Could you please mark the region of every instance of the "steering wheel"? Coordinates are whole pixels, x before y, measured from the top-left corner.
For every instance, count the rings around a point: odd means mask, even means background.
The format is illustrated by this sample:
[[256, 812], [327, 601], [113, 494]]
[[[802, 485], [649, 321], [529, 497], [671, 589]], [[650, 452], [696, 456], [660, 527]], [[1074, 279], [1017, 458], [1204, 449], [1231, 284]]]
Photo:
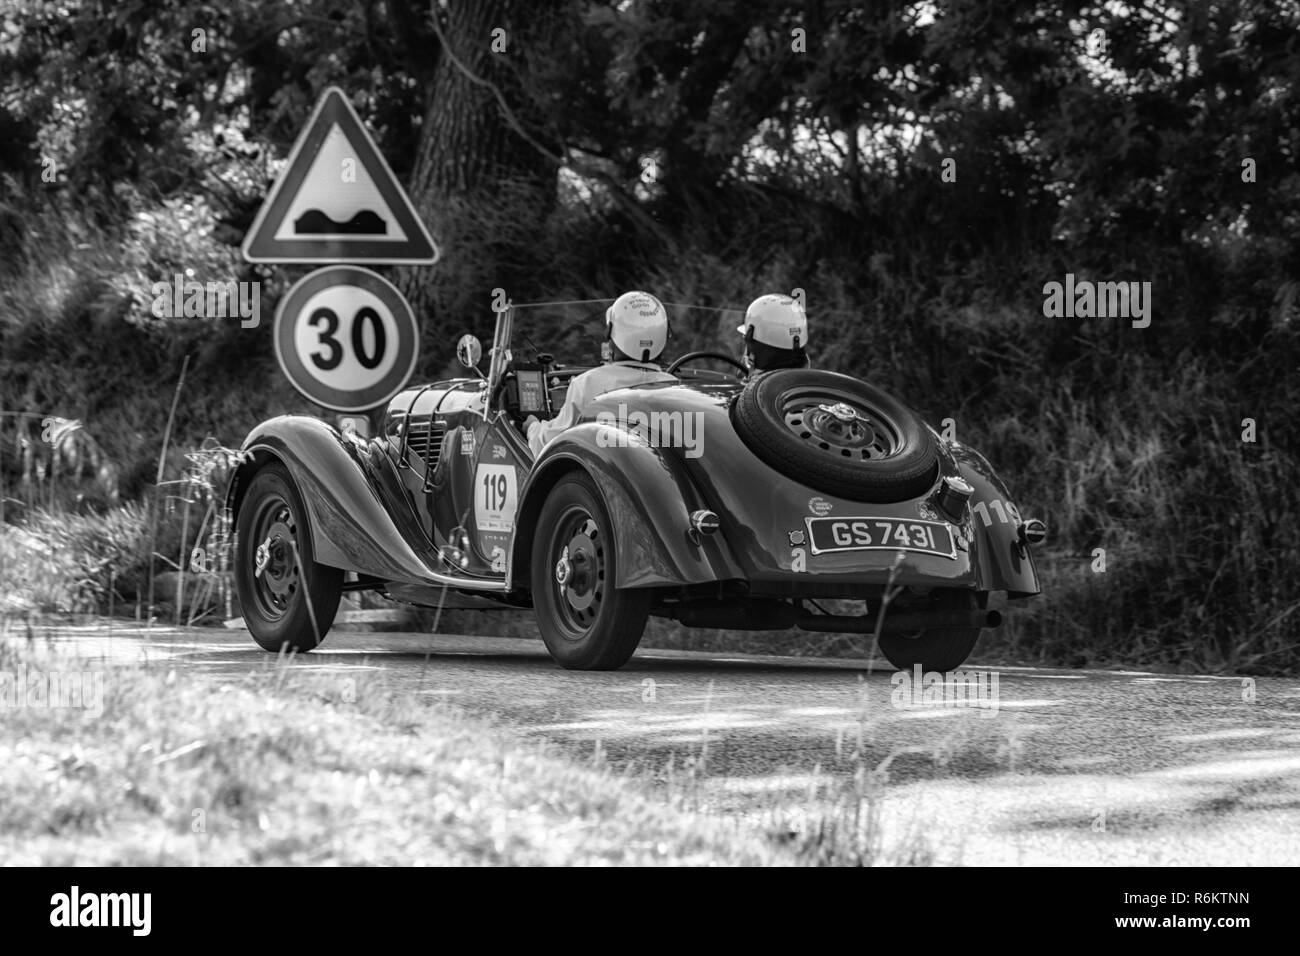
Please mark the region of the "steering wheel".
[[666, 371], [671, 374], [675, 374], [680, 367], [690, 361], [705, 358], [713, 359], [730, 364], [739, 371], [742, 378], [747, 376], [749, 371], [744, 364], [733, 357], [724, 353], [713, 351], [693, 351], [680, 356], [667, 367]]

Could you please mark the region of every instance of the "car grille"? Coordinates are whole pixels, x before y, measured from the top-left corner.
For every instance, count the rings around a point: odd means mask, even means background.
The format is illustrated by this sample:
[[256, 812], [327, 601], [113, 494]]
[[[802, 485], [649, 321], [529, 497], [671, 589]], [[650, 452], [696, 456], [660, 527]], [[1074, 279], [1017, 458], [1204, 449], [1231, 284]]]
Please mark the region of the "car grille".
[[410, 426], [407, 448], [423, 460], [430, 474], [437, 466], [441, 453], [446, 430], [446, 423], [434, 421], [431, 426], [427, 421], [417, 422]]

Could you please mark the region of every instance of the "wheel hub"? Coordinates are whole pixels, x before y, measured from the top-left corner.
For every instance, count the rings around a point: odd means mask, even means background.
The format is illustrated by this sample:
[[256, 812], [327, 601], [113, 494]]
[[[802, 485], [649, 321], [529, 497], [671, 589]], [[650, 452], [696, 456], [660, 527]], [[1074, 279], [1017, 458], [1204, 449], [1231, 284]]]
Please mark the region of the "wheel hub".
[[555, 584], [550, 585], [550, 594], [566, 640], [575, 641], [582, 640], [600, 616], [606, 594], [606, 547], [602, 530], [587, 509], [574, 505], [556, 519], [548, 547], [555, 560], [552, 570]]
[[289, 591], [295, 567], [292, 536], [287, 525], [278, 520], [271, 528], [259, 551], [265, 550], [267, 560], [263, 567], [263, 575], [271, 591], [278, 596], [285, 597]]
[[843, 402], [832, 405], [828, 405], [822, 404], [818, 406], [819, 410], [828, 413], [841, 422], [846, 423], [852, 422], [858, 418], [856, 411], [850, 406]]
[[806, 413], [804, 422], [815, 436], [825, 439], [840, 447], [862, 447], [870, 444], [876, 436], [869, 423], [859, 418], [854, 410], [842, 404], [830, 407], [820, 405]]
[[[564, 551], [567, 557], [567, 570], [566, 579], [560, 582], [565, 594], [565, 598], [574, 609], [584, 611], [591, 607], [596, 597], [596, 573], [597, 562], [595, 544], [587, 534], [580, 532], [570, 540]], [[561, 562], [565, 561], [566, 557], [562, 557]], [[557, 565], [557, 581], [559, 569]]]
[[268, 539], [259, 544], [255, 553], [255, 568], [254, 577], [260, 577], [265, 570], [270, 560], [270, 550], [271, 538]]
[[572, 575], [572, 565], [570, 561], [568, 547], [566, 546], [563, 550], [559, 559], [556, 564], [555, 573], [556, 580], [562, 587], [567, 585]]
[[270, 615], [275, 616], [284, 613], [297, 588], [299, 571], [295, 543], [295, 526], [292, 514], [282, 501], [271, 501], [262, 512], [254, 525], [261, 532], [252, 540], [260, 540], [252, 555], [256, 592], [259, 602]]
[[821, 401], [806, 395], [788, 397], [782, 410], [785, 425], [806, 444], [838, 457], [851, 460], [874, 460], [888, 457], [898, 451], [898, 441], [892, 429], [878, 417], [845, 401]]

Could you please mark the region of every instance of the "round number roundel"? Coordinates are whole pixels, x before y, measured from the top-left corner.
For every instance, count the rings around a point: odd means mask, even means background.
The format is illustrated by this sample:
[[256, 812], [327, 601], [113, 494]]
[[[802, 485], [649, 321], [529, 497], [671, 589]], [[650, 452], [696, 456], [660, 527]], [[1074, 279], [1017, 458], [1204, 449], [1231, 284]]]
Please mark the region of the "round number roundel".
[[284, 373], [298, 391], [317, 404], [339, 412], [364, 411], [385, 403], [402, 389], [412, 372], [417, 358], [418, 326], [408, 304], [394, 285], [372, 271], [352, 266], [332, 266], [315, 271], [295, 283], [279, 304], [275, 318], [274, 337], [276, 356]]

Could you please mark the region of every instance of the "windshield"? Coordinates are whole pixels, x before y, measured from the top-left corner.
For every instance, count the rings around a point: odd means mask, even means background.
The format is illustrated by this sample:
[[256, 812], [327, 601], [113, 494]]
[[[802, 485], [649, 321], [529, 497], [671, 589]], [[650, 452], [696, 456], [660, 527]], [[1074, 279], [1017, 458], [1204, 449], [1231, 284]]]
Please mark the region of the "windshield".
[[[512, 307], [512, 325], [509, 346], [515, 360], [534, 361], [538, 352], [550, 353], [559, 364], [567, 366], [593, 366], [601, 363], [601, 345], [605, 340], [605, 311], [615, 300], [611, 298], [600, 299], [521, 303]], [[666, 364], [687, 351], [714, 350], [740, 355], [740, 337], [736, 331], [744, 316], [744, 309], [679, 303], [664, 301], [669, 318], [671, 335], [660, 362]]]

